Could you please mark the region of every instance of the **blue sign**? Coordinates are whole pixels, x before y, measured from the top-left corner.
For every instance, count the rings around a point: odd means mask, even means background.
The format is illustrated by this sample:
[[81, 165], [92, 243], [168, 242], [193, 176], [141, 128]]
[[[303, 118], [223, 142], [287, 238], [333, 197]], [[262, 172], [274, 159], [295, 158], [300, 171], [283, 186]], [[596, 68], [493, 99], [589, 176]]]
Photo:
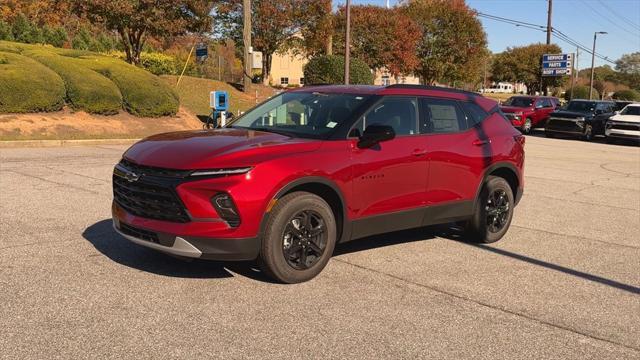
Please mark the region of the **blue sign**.
[[565, 61], [572, 60], [573, 56], [573, 54], [545, 54], [544, 53], [542, 62], [559, 61]]
[[196, 55], [196, 59], [199, 61], [204, 61], [208, 56], [208, 48], [206, 44], [199, 44], [196, 48], [196, 52], [195, 50]]
[[541, 68], [542, 72], [541, 76], [558, 76], [571, 75], [573, 66], [573, 54], [544, 54], [542, 57], [542, 64]]
[[543, 68], [571, 68], [571, 61], [553, 61], [551, 62], [543, 62]]

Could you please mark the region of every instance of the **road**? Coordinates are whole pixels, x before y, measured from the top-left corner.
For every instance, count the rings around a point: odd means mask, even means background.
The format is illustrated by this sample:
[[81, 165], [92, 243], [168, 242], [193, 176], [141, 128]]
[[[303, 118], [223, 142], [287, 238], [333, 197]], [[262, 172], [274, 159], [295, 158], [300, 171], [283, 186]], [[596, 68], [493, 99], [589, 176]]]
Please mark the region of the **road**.
[[126, 147], [118, 146], [0, 149], [0, 355], [1, 359], [140, 358], [444, 358], [510, 359], [523, 358], [589, 359], [640, 359], [640, 148], [528, 136], [525, 193], [506, 238], [495, 244], [482, 246], [460, 242], [446, 226], [388, 234], [341, 245], [323, 273], [311, 282], [297, 285], [273, 284], [250, 264], [226, 264], [200, 261], [184, 262], [129, 243], [112, 230], [110, 218], [111, 170]]

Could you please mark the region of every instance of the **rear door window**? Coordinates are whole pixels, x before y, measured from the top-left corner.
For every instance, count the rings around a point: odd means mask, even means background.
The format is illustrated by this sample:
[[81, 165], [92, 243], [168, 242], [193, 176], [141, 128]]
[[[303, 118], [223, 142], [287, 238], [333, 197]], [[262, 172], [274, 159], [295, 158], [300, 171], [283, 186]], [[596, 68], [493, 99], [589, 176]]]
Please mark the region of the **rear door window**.
[[458, 105], [457, 101], [444, 99], [426, 98], [422, 98], [422, 113], [420, 131], [422, 133], [453, 133], [463, 131], [468, 128], [467, 117]]

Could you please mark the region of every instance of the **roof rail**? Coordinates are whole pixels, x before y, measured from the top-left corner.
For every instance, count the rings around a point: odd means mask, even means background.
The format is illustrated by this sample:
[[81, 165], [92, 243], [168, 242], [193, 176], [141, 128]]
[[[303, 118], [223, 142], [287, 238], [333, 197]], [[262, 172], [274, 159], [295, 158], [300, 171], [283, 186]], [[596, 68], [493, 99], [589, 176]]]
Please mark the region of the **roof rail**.
[[446, 91], [466, 94], [471, 95], [480, 95], [474, 92], [453, 88], [444, 87], [438, 86], [425, 85], [403, 84], [392, 84], [385, 87], [387, 88], [391, 88], [412, 89], [433, 90]]

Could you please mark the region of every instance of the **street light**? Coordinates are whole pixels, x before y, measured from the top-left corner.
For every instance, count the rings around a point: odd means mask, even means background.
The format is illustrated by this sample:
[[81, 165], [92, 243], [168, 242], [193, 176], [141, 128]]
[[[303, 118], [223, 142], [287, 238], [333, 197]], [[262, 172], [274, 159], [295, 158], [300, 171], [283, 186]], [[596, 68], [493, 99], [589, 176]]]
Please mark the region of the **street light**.
[[593, 99], [592, 98], [593, 89], [594, 75], [594, 70], [595, 52], [597, 35], [600, 34], [607, 34], [607, 32], [601, 31], [594, 33], [594, 38], [592, 54], [591, 73], [590, 87], [589, 94], [589, 100]]

